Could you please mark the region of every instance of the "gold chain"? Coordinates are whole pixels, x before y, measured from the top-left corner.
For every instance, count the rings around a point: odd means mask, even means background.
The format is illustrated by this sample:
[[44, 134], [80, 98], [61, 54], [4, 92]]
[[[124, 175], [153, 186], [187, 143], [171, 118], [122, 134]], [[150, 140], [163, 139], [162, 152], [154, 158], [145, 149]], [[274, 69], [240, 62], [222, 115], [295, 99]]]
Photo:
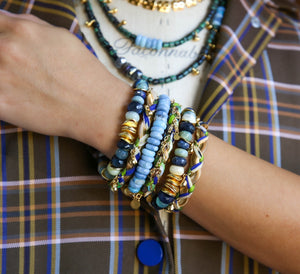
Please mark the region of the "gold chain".
[[171, 11], [171, 9], [174, 11], [180, 11], [184, 9], [184, 8], [188, 8], [196, 6], [198, 2], [202, 2], [202, 0], [175, 0], [171, 1], [155, 0], [128, 0], [129, 3], [137, 6], [141, 6], [146, 9], [151, 10], [158, 10], [156, 11], [167, 13]]

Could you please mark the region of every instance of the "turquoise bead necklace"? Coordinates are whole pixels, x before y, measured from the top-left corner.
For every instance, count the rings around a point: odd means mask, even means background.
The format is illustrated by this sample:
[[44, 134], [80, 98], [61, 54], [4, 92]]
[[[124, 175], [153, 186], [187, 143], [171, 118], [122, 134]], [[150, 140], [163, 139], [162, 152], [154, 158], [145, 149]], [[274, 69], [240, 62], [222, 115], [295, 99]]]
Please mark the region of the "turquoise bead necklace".
[[151, 38], [143, 35], [138, 35], [134, 34], [125, 28], [124, 29], [124, 24], [126, 24], [126, 20], [119, 21], [114, 14], [118, 9], [112, 9], [106, 4], [107, 0], [98, 0], [99, 4], [107, 18], [118, 31], [123, 35], [134, 43], [138, 47], [156, 50], [159, 50], [163, 48], [170, 48], [179, 46], [187, 42], [193, 40], [191, 39], [197, 40], [199, 33], [207, 26], [207, 22], [211, 22], [212, 19], [216, 12], [219, 5], [220, 0], [214, 0], [211, 5], [210, 10], [204, 20], [192, 31], [183, 37], [179, 39], [174, 41], [164, 42], [160, 39]]
[[205, 44], [200, 51], [200, 52], [196, 59], [186, 68], [175, 75], [171, 75], [164, 77], [159, 78], [155, 78], [149, 77], [143, 74], [141, 70], [136, 67], [132, 65], [123, 57], [118, 56], [117, 52], [112, 46], [106, 39], [103, 34], [101, 30], [99, 22], [95, 16], [91, 5], [89, 0], [82, 0], [88, 19], [87, 26], [92, 27], [97, 38], [99, 43], [109, 56], [112, 60], [115, 67], [124, 75], [131, 80], [142, 79], [146, 80], [149, 84], [156, 85], [161, 84], [165, 84], [179, 80], [192, 73], [198, 74], [197, 68], [201, 66], [204, 61], [211, 61], [211, 55], [213, 48], [214, 50], [215, 44], [216, 36], [222, 23], [222, 20], [225, 12], [226, 0], [216, 0], [212, 3], [219, 3], [215, 10], [210, 10], [209, 14], [212, 13], [211, 17], [209, 22], [206, 22], [206, 27], [209, 31]]

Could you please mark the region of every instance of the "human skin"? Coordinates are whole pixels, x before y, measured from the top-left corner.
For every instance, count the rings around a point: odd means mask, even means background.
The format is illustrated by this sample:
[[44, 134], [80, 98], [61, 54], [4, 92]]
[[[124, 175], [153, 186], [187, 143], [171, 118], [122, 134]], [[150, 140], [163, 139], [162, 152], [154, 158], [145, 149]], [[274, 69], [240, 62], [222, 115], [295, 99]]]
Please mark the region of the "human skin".
[[[125, 108], [129, 101], [131, 94], [129, 86], [109, 73], [93, 55], [82, 45], [80, 41], [66, 30], [52, 26], [32, 16], [24, 15], [16, 15], [0, 12], [0, 80], [0, 115], [1, 119], [26, 129], [44, 134], [70, 137], [95, 147], [111, 158], [114, 152], [121, 121], [124, 119]], [[201, 177], [194, 194], [183, 212], [200, 224], [219, 237], [246, 254], [275, 269], [285, 273], [300, 273], [300, 199], [300, 176], [276, 167], [227, 144], [213, 136], [210, 136], [208, 148], [205, 154], [205, 161]]]

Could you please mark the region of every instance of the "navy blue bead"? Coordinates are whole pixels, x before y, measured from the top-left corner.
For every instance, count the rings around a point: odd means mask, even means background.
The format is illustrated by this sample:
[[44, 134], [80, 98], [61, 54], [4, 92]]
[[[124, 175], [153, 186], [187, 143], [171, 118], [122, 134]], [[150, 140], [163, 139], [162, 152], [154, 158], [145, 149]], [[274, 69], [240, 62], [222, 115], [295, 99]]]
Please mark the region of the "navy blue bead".
[[174, 156], [172, 159], [172, 164], [174, 164], [174, 165], [183, 167], [187, 164], [187, 160], [184, 158], [178, 156]]
[[195, 128], [191, 123], [184, 121], [182, 121], [179, 126], [180, 131], [187, 131], [193, 134], [195, 130]]
[[141, 114], [143, 110], [143, 105], [135, 101], [132, 101], [128, 106], [127, 110], [129, 111], [133, 111], [139, 113], [137, 114]]
[[115, 156], [113, 156], [111, 162], [112, 166], [117, 168], [121, 168], [125, 167], [126, 163], [126, 161], [120, 159]]
[[183, 149], [188, 150], [190, 146], [189, 143], [188, 143], [182, 139], [180, 139], [177, 143], [177, 145], [178, 147]]
[[117, 146], [119, 148], [126, 150], [131, 150], [133, 147], [133, 145], [128, 143], [124, 140], [122, 140], [122, 139], [118, 141]]
[[140, 90], [136, 90], [135, 93], [135, 95], [140, 96], [144, 99], [146, 98], [146, 93], [144, 91]]
[[174, 201], [174, 197], [171, 196], [161, 191], [158, 194], [158, 199], [159, 197], [160, 201], [166, 204], [169, 204], [173, 202]]

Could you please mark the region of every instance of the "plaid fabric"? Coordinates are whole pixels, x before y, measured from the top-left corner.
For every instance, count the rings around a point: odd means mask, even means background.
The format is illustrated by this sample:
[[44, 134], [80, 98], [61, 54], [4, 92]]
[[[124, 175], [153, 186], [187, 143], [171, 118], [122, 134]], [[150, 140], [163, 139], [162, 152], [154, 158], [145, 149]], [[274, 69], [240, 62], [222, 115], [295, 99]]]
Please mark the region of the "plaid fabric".
[[[1, 214], [0, 235], [0, 273], [168, 273], [168, 265], [165, 261], [156, 267], [146, 268], [137, 261], [135, 254], [136, 247], [140, 240], [159, 237], [153, 222], [145, 212], [131, 210], [128, 200], [119, 193], [115, 194], [110, 192], [105, 184], [99, 181], [95, 164], [85, 145], [69, 139], [45, 136], [23, 130], [1, 122], [0, 149], [1, 176], [0, 193]], [[299, 80], [300, 47], [299, 40], [300, 36], [299, 21], [291, 17], [288, 8], [281, 9], [282, 5], [292, 7], [294, 1], [276, 1], [277, 6], [272, 1], [241, 1], [229, 1], [227, 15], [222, 27], [218, 53], [213, 65], [201, 103], [200, 114], [205, 120], [211, 122], [211, 131], [228, 142], [277, 165], [300, 174], [300, 166], [296, 160], [300, 153], [300, 85]], [[182, 214], [170, 215], [170, 238], [173, 246], [177, 273], [214, 273], [274, 273], [276, 272], [245, 256], [224, 243]], [[0, 0], [0, 8], [19, 13], [32, 13], [56, 25], [65, 27], [76, 34], [79, 30], [74, 11], [72, 1]]]

